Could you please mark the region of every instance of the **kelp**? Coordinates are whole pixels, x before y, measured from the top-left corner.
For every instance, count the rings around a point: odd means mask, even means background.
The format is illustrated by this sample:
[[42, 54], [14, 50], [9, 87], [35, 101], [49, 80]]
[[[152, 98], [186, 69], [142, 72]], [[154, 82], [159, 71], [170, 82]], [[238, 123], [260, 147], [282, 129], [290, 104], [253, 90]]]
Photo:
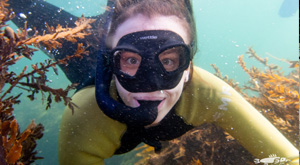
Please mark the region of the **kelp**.
[[255, 164], [252, 163], [255, 158], [238, 143], [228, 133], [224, 132], [221, 128], [216, 126], [212, 124], [204, 124], [200, 126], [189, 131], [181, 137], [174, 139], [170, 141], [166, 141], [162, 142], [163, 146], [163, 150], [159, 153], [155, 153], [149, 146], [145, 145], [141, 148], [138, 148], [141, 152], [135, 156], [142, 158], [135, 165], [142, 165], [146, 164], [153, 165], [176, 164], [181, 165], [190, 165], [215, 164], [219, 165], [228, 164]]
[[42, 124], [35, 124], [33, 120], [24, 131], [20, 133], [20, 127], [14, 116], [14, 104], [21, 104], [20, 98], [21, 94], [13, 94], [11, 93], [13, 89], [18, 88], [30, 94], [27, 97], [31, 100], [35, 100], [35, 94], [40, 92], [42, 95], [42, 101], [46, 99], [47, 101], [46, 109], [51, 107], [52, 100], [53, 96], [55, 102], [59, 102], [63, 100], [65, 105], [69, 106], [72, 111], [75, 105], [68, 96], [69, 91], [75, 88], [77, 84], [73, 84], [64, 89], [54, 89], [47, 85], [48, 81], [46, 74], [51, 68], [56, 69], [56, 64], [68, 64], [68, 61], [74, 58], [81, 58], [89, 53], [79, 42], [77, 51], [72, 55], [56, 61], [50, 59], [32, 65], [30, 71], [26, 65], [19, 74], [9, 70], [13, 66], [22, 58], [26, 58], [30, 60], [37, 48], [41, 45], [49, 50], [60, 48], [63, 41], [76, 42], [79, 37], [81, 39], [90, 34], [84, 30], [91, 28], [90, 23], [95, 21], [91, 19], [87, 19], [83, 17], [76, 21], [76, 27], [72, 28], [64, 28], [58, 24], [56, 28], [48, 26], [48, 33], [39, 34], [36, 30], [33, 36], [29, 37], [28, 38], [27, 23], [15, 33], [11, 28], [7, 26], [7, 21], [8, 21], [14, 18], [14, 12], [8, 8], [7, 0], [0, 0], [0, 93], [0, 132], [1, 136], [0, 141], [0, 165], [13, 164], [29, 164], [42, 157], [37, 156], [36, 145], [37, 147], [36, 140], [40, 139], [43, 135], [44, 127]]
[[248, 102], [249, 102], [254, 106], [262, 113], [298, 148], [299, 146], [299, 103], [299, 61], [292, 61], [281, 59], [280, 60], [287, 63], [292, 70], [289, 74], [285, 75], [278, 66], [274, 65], [269, 65], [266, 59], [263, 60], [259, 58], [255, 51], [250, 47], [247, 53], [248, 53], [250, 57], [253, 57], [265, 65], [267, 68], [264, 72], [254, 67], [247, 69], [244, 61], [243, 60], [243, 56], [239, 56], [239, 63], [245, 72], [250, 76], [251, 80], [248, 85], [244, 85], [243, 89], [250, 90], [257, 93], [257, 96], [251, 96], [243, 94]]
[[[213, 64], [210, 65], [215, 69], [215, 75], [225, 81], [236, 90], [260, 112], [273, 123], [274, 126], [280, 131], [299, 149], [299, 76], [299, 61], [291, 61], [284, 59], [279, 59], [270, 55], [271, 57], [286, 63], [293, 70], [286, 75], [282, 72], [280, 67], [276, 65], [268, 63], [268, 58], [263, 59], [250, 47], [246, 54], [260, 63], [264, 66], [265, 70], [262, 70], [254, 66], [248, 69], [243, 59], [244, 55], [239, 56], [238, 62], [245, 73], [249, 75], [251, 81], [242, 86], [234, 79], [230, 79], [227, 75], [223, 76], [217, 66]], [[166, 142], [162, 142], [163, 148], [160, 153], [154, 153], [153, 147], [146, 145], [136, 149], [140, 151], [136, 156], [141, 159], [135, 165], [144, 164], [153, 164], [157, 165], [164, 164], [185, 164], [189, 165], [214, 164], [254, 164], [254, 157], [246, 150], [229, 134], [219, 127], [212, 124], [204, 124], [188, 132], [179, 138]]]

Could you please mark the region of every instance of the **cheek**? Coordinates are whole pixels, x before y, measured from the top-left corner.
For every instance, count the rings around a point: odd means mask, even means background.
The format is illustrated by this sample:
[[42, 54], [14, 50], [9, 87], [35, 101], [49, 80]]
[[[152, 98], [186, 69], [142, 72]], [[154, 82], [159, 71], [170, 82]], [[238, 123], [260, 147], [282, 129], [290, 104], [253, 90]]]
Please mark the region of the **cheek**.
[[[180, 83], [178, 86], [173, 89], [174, 90], [168, 91], [168, 92], [170, 96], [169, 102], [172, 102], [170, 103], [175, 104], [178, 100], [180, 97], [182, 93], [182, 88], [181, 86], [184, 86]], [[180, 88], [179, 86], [180, 85]]]
[[125, 104], [125, 105], [133, 107], [136, 107], [135, 103], [134, 105], [133, 97], [132, 97], [130, 92], [126, 91], [121, 85], [118, 80], [114, 77], [115, 82], [118, 93], [122, 100]]
[[183, 90], [184, 84], [186, 77], [187, 74], [189, 74], [185, 71], [181, 79], [181, 80], [178, 85], [174, 88], [170, 90], [166, 90], [166, 93], [167, 91], [169, 97], [168, 98], [166, 101], [167, 101], [167, 102], [171, 107], [171, 108], [176, 104], [179, 99], [181, 95]]

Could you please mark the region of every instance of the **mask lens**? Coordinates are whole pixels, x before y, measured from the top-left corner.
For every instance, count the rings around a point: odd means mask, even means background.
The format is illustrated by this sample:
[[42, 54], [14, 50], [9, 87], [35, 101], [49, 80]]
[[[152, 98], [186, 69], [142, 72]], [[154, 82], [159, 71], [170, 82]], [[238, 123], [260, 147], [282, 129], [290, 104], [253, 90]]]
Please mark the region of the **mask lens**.
[[186, 60], [187, 51], [184, 47], [180, 46], [179, 47], [175, 47], [168, 49], [164, 51], [160, 54], [159, 55], [159, 59], [162, 65], [167, 72], [171, 72], [176, 70], [186, 65], [186, 63], [188, 60], [187, 58]]
[[136, 73], [141, 63], [141, 56], [138, 54], [133, 52], [127, 51], [116, 51], [114, 54], [114, 64], [117, 69], [118, 67], [120, 71], [131, 76], [134, 76]]

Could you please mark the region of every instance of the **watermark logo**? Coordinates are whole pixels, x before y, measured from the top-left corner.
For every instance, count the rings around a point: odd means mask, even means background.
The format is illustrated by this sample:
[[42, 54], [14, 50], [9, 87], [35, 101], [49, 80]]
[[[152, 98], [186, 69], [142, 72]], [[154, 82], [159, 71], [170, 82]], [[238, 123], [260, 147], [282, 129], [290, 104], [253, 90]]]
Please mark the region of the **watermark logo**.
[[153, 36], [146, 36], [140, 37], [140, 40], [144, 40], [153, 39], [157, 39], [159, 37], [157, 36], [151, 35]]
[[273, 155], [269, 155], [269, 158], [258, 159], [254, 159], [254, 163], [256, 164], [263, 163], [264, 165], [268, 165], [269, 163], [272, 164], [276, 164], [283, 165], [288, 162], [290, 162], [290, 160], [283, 157], [279, 157], [275, 154], [271, 154]]

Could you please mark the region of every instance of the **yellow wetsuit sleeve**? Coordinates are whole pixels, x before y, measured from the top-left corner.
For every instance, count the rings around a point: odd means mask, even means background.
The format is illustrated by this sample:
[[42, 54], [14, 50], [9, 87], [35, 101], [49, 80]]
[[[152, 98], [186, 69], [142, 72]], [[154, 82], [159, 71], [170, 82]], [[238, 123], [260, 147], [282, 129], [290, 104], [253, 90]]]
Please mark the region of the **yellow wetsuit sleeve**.
[[238, 93], [226, 83], [212, 74], [200, 68], [194, 67], [194, 71], [192, 81], [186, 88], [183, 93], [182, 97], [176, 108], [176, 113], [180, 116], [189, 124], [196, 126], [205, 123], [213, 123], [221, 127], [228, 132], [239, 141], [239, 143], [257, 158], [268, 158], [270, 154], [275, 154], [279, 157], [283, 157], [295, 161], [299, 160], [299, 152], [275, 127], [261, 114]]
[[111, 119], [104, 115], [102, 111], [98, 108], [95, 97], [95, 87], [88, 87], [81, 90], [75, 94], [72, 98], [72, 102], [75, 103], [78, 108], [75, 107], [74, 113], [72, 116], [72, 111], [67, 107], [63, 115], [60, 128], [58, 152], [59, 156], [59, 163], [62, 165], [83, 165], [81, 164], [90, 165], [94, 164], [99, 165], [104, 164], [104, 159], [112, 156], [117, 148], [119, 148], [120, 144], [120, 138], [126, 129], [125, 125]]

